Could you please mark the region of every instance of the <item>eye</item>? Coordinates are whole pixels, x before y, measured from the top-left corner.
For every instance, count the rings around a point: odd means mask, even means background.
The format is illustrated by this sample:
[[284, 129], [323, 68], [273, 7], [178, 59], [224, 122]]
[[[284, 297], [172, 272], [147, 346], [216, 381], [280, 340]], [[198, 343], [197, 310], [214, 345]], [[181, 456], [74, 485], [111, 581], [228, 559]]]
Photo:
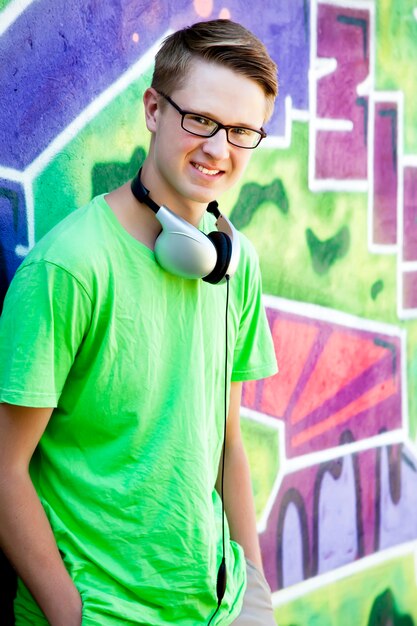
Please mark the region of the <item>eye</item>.
[[187, 114], [187, 119], [194, 124], [203, 127], [214, 127], [216, 124], [211, 120], [203, 116], [201, 116], [197, 114]]
[[250, 129], [243, 127], [233, 127], [231, 130], [233, 134], [240, 136], [246, 137], [250, 137], [253, 135], [254, 131]]

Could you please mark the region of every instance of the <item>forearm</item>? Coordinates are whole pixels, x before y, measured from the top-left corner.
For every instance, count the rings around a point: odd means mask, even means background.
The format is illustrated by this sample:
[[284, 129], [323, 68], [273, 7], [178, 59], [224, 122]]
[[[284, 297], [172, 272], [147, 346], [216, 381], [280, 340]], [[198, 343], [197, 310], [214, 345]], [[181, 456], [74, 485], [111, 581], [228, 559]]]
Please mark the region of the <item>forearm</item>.
[[59, 552], [48, 520], [27, 472], [3, 469], [0, 484], [0, 541], [4, 551], [20, 576], [27, 586], [43, 611], [51, 626], [80, 626], [82, 606], [80, 596], [65, 567]]
[[[239, 440], [227, 449], [225, 460], [224, 493], [225, 509], [232, 539], [243, 547], [245, 555], [263, 572], [263, 568], [256, 525], [256, 517], [251, 482], [249, 465], [242, 441]], [[220, 476], [217, 487], [220, 492]]]

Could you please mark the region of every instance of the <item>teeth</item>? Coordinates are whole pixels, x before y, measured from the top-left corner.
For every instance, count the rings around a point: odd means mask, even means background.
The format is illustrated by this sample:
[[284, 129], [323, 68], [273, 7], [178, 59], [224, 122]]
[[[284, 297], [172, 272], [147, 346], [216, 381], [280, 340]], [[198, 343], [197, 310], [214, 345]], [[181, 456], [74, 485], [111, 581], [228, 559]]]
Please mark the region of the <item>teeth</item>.
[[193, 162], [194, 167], [200, 171], [201, 172], [208, 175], [213, 176], [219, 173], [221, 171], [219, 170], [209, 170], [198, 164], [194, 163]]

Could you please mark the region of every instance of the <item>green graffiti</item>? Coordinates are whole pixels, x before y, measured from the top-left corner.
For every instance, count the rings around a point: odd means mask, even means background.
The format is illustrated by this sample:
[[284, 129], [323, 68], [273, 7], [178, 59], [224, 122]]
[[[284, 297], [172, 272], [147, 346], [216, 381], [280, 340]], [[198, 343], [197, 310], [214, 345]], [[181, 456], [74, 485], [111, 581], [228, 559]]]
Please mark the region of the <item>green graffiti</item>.
[[[414, 152], [417, 148], [417, 126], [415, 122], [417, 115], [417, 100], [415, 96], [415, 69], [417, 61], [417, 48], [416, 44], [417, 30], [417, 20], [414, 13], [416, 6], [415, 0], [379, 0], [376, 12], [376, 65], [378, 69], [376, 73], [376, 89], [382, 91], [386, 90], [399, 91], [403, 94], [405, 115], [402, 123], [404, 127], [401, 133], [404, 138], [404, 153]], [[399, 63], [397, 59], [407, 59], [404, 63]], [[391, 53], [395, 49], [395, 56]]]
[[124, 183], [135, 175], [145, 159], [146, 154], [142, 146], [135, 149], [129, 162], [125, 163], [121, 162], [99, 163], [95, 164], [92, 170], [92, 197], [113, 190]]
[[368, 622], [368, 626], [413, 626], [415, 621], [408, 615], [400, 616], [396, 609], [394, 597], [390, 589], [387, 589], [376, 598], [372, 607]]
[[0, 11], [2, 11], [6, 6], [8, 4], [12, 1], [10, 0], [0, 0]]
[[371, 290], [371, 296], [373, 300], [377, 300], [376, 299], [383, 289], [384, 287], [384, 283], [382, 280], [378, 280], [372, 285]]
[[316, 273], [321, 275], [326, 274], [335, 261], [344, 257], [347, 253], [350, 243], [350, 234], [348, 228], [344, 225], [337, 234], [325, 241], [320, 241], [309, 227], [306, 231], [306, 238], [312, 259], [313, 268]]
[[414, 560], [413, 554], [389, 560], [376, 566], [359, 570], [353, 575], [304, 593], [297, 597], [276, 605], [275, 613], [279, 626], [289, 626], [295, 624], [302, 626], [389, 626], [417, 626], [416, 592]]
[[275, 179], [271, 184], [263, 186], [256, 183], [249, 183], [244, 185], [241, 190], [236, 204], [233, 208], [230, 216], [233, 223], [239, 230], [245, 227], [250, 223], [252, 217], [262, 203], [267, 202], [273, 203], [283, 214], [287, 214], [289, 210], [289, 205], [286, 192], [281, 179]]

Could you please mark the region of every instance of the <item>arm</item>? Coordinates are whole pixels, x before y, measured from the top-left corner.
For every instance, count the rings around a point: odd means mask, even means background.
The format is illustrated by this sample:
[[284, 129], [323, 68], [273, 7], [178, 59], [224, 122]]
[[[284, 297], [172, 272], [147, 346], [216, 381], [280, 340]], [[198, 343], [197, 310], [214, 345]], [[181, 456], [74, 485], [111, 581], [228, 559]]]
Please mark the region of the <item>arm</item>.
[[[229, 412], [227, 422], [225, 467], [224, 482], [224, 504], [232, 538], [243, 547], [245, 555], [263, 572], [263, 568], [256, 526], [256, 517], [250, 475], [249, 465], [243, 444], [240, 426], [240, 407], [242, 388], [242, 382], [231, 382], [231, 388]], [[220, 493], [221, 488], [221, 462], [215, 489]]]
[[51, 626], [80, 626], [82, 606], [80, 596], [65, 567], [60, 555], [50, 526], [40, 501], [31, 481], [28, 469], [30, 460], [38, 442], [46, 427], [52, 413], [51, 408], [31, 408], [0, 404], [0, 541], [4, 551], [42, 609]]

